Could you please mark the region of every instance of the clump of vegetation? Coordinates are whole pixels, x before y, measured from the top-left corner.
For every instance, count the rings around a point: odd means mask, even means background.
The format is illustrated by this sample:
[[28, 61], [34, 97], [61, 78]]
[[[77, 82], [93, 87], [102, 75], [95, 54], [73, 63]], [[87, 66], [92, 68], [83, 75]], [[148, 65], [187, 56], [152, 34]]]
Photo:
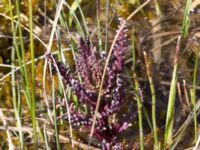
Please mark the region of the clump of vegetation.
[[[199, 149], [200, 136], [199, 131], [200, 96], [199, 91], [199, 56], [200, 47], [199, 40], [200, 36], [199, 21], [199, 0], [178, 0], [174, 1], [158, 0], [89, 0], [61, 0], [57, 1], [37, 0], [2, 0], [0, 4], [0, 124], [0, 147], [7, 149], [84, 149], [98, 150], [125, 149], [157, 150], [166, 149]], [[119, 22], [118, 18], [123, 18]]]
[[[70, 117], [72, 127], [80, 128], [80, 126], [82, 131], [87, 131], [87, 132], [91, 130], [93, 118], [98, 96], [99, 89], [102, 78], [103, 66], [105, 62], [105, 56], [102, 56], [94, 51], [95, 49], [90, 43], [89, 39], [85, 40], [82, 38], [80, 38], [79, 45], [80, 54], [76, 59], [76, 75], [71, 73], [70, 69], [65, 67], [64, 64], [55, 61], [56, 63], [54, 69], [58, 68], [59, 72], [63, 78], [64, 85], [69, 85], [76, 96], [78, 101], [79, 107], [76, 106], [73, 100], [70, 100], [70, 116], [66, 114], [61, 117], [67, 119]], [[124, 56], [127, 49], [127, 38], [126, 29], [123, 29], [119, 34], [114, 48], [112, 57], [110, 61], [109, 66], [107, 69], [107, 78], [102, 94], [102, 98], [99, 109], [96, 124], [95, 122], [94, 136], [97, 140], [101, 142], [102, 148], [104, 150], [111, 150], [113, 145], [116, 150], [123, 149], [121, 145], [117, 136], [127, 128], [130, 126], [130, 123], [121, 121], [116, 122], [110, 120], [112, 115], [119, 112], [125, 100], [124, 86], [123, 75], [122, 75], [124, 68]], [[83, 109], [81, 106], [87, 107], [88, 111], [86, 114], [82, 113]], [[53, 57], [50, 53], [48, 56], [53, 63]], [[78, 74], [80, 75], [81, 81], [78, 78]], [[77, 76], [77, 78], [74, 77]]]

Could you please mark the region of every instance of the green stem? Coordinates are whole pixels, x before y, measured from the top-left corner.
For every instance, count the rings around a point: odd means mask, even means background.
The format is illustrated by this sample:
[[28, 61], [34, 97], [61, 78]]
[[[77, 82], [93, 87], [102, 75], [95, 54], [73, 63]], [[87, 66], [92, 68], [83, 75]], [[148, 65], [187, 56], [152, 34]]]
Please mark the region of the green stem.
[[152, 96], [152, 116], [153, 128], [154, 138], [155, 146], [155, 150], [159, 150], [159, 143], [157, 130], [156, 115], [156, 97], [155, 88], [153, 82], [151, 68], [149, 60], [148, 60], [146, 52], [144, 52], [145, 63], [146, 65], [147, 74], [150, 86], [150, 88]]
[[106, 31], [106, 35], [105, 48], [105, 52], [107, 52], [108, 46], [108, 33], [109, 29], [108, 31], [109, 27], [108, 25], [109, 23], [109, 10], [110, 4], [110, 0], [107, 0], [106, 3], [106, 28], [107, 26]]
[[[142, 105], [141, 100], [139, 94], [136, 94], [137, 105], [138, 109], [139, 123], [139, 127], [140, 141], [140, 150], [144, 150], [144, 139], [143, 126], [143, 122], [142, 117], [143, 119], [142, 110]], [[139, 82], [138, 82], [136, 73], [133, 74], [135, 85], [135, 91], [139, 92]]]
[[54, 120], [55, 135], [56, 137], [56, 142], [57, 150], [60, 150], [61, 149], [59, 139], [59, 134], [57, 122], [57, 117], [56, 108], [55, 93], [54, 78], [53, 76], [52, 78], [52, 91], [53, 105]]
[[190, 23], [190, 17], [189, 13], [190, 15], [191, 3], [192, 5], [192, 0], [187, 0], [186, 5], [184, 12], [184, 16], [182, 26], [182, 37], [185, 38], [188, 36]]
[[194, 120], [194, 140], [196, 144], [198, 136], [197, 120], [196, 104], [196, 90], [197, 74], [198, 70], [199, 60], [198, 56], [196, 55], [195, 59], [195, 63], [193, 77], [193, 85], [192, 89], [191, 98], [193, 106]]
[[32, 60], [31, 67], [31, 82], [32, 80], [31, 89], [31, 93], [32, 91], [31, 95], [32, 99], [31, 97], [31, 110], [32, 120], [33, 130], [34, 142], [36, 149], [37, 147], [38, 140], [37, 137], [36, 118], [36, 112], [35, 95], [35, 62], [34, 60], [35, 56], [34, 51], [34, 47], [33, 30], [33, 12], [32, 8], [33, 8], [32, 4], [32, 0], [30, 0], [28, 1], [29, 15], [29, 23], [30, 35], [29, 33], [30, 37], [30, 41], [31, 57], [31, 62]]
[[[100, 10], [100, 0], [96, 0], [97, 13], [96, 11], [97, 15], [96, 13], [97, 19], [97, 24], [99, 32], [100, 33], [101, 33], [101, 26], [100, 13], [101, 13]], [[100, 34], [99, 38], [99, 51], [102, 51], [102, 37]]]
[[177, 78], [178, 64], [178, 60], [180, 48], [180, 42], [181, 36], [179, 36], [177, 43], [176, 52], [174, 60], [174, 67], [172, 80], [171, 82], [170, 91], [168, 103], [167, 114], [166, 121], [165, 132], [164, 145], [169, 147], [172, 142], [173, 129], [174, 115], [174, 108], [176, 93]]
[[[16, 91], [15, 76], [15, 72], [13, 72], [11, 77], [12, 79], [12, 99], [15, 115], [15, 116], [17, 120], [17, 128], [19, 129], [20, 143], [20, 149], [24, 150], [22, 149], [26, 148], [24, 146], [24, 136], [22, 130], [22, 126], [20, 116], [20, 112], [18, 108], [17, 107], [17, 96]], [[15, 50], [16, 49], [12, 48], [11, 56], [11, 60], [15, 60]], [[16, 66], [15, 65], [12, 61], [12, 66]], [[20, 108], [22, 104], [20, 103], [19, 109]], [[14, 68], [11, 69], [14, 70]], [[19, 99], [18, 99], [19, 101], [21, 100]], [[20, 96], [19, 98], [21, 98]]]
[[78, 5], [78, 6], [82, 19], [85, 29], [86, 35], [89, 36], [89, 32], [88, 28], [84, 14], [81, 8], [80, 3], [78, 0], [76, 0]]

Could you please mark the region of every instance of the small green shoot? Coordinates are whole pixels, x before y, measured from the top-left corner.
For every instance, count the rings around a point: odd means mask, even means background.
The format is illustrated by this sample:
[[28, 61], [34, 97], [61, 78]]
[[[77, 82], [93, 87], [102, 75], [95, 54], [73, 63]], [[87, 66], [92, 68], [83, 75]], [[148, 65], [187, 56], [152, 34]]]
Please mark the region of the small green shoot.
[[168, 104], [167, 113], [166, 122], [165, 131], [164, 142], [164, 146], [170, 146], [171, 142], [172, 144], [173, 131], [174, 115], [174, 107], [176, 95], [177, 75], [178, 77], [177, 71], [178, 73], [178, 61], [180, 50], [181, 36], [179, 36], [178, 39], [176, 48], [176, 52], [174, 60], [174, 67], [172, 79], [170, 89]]
[[155, 146], [155, 150], [159, 150], [159, 142], [157, 130], [156, 115], [156, 94], [154, 85], [152, 75], [151, 67], [151, 63], [148, 59], [146, 52], [144, 50], [144, 57], [146, 66], [147, 74], [150, 86], [151, 93], [152, 97], [152, 116], [153, 128], [154, 138]]
[[193, 86], [190, 92], [191, 94], [191, 99], [193, 107], [194, 121], [194, 140], [196, 144], [198, 136], [197, 120], [196, 104], [197, 99], [196, 96], [196, 91], [197, 75], [199, 63], [199, 58], [196, 54], [195, 59], [195, 63], [193, 77]]
[[188, 36], [189, 30], [188, 32], [190, 24], [190, 20], [189, 16], [191, 8], [192, 0], [187, 0], [185, 9], [184, 14], [184, 16], [182, 26], [182, 30], [181, 28], [182, 32], [182, 37], [185, 38]]

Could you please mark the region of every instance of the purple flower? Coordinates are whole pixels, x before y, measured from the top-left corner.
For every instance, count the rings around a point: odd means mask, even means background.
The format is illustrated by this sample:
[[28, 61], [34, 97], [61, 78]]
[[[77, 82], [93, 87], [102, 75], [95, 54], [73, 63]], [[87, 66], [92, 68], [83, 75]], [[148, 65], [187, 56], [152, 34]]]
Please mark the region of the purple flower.
[[[74, 73], [73, 73], [61, 63], [57, 62], [53, 66], [57, 66], [65, 84], [70, 86], [73, 92], [77, 97], [78, 101], [81, 105], [76, 108], [72, 101], [70, 101], [71, 105], [70, 110], [72, 127], [76, 128], [77, 127], [81, 127], [82, 131], [89, 132], [91, 128], [94, 111], [96, 106], [97, 98], [102, 77], [103, 67], [104, 66], [100, 66], [105, 63], [105, 59], [98, 56], [88, 39], [86, 40], [80, 37], [79, 44], [79, 48], [80, 52], [76, 59], [76, 69], [80, 76], [83, 82], [80, 82]], [[102, 143], [102, 150], [109, 150], [113, 147], [117, 150], [121, 150], [122, 148], [120, 143], [118, 139], [118, 134], [122, 132], [127, 129], [131, 125], [127, 122], [120, 122], [110, 123], [109, 120], [110, 116], [120, 111], [120, 109], [125, 100], [124, 88], [122, 76], [123, 71], [124, 67], [124, 56], [127, 49], [127, 40], [126, 29], [123, 29], [120, 33], [115, 45], [109, 65], [107, 69], [108, 74], [106, 75], [107, 81], [105, 82], [104, 91], [102, 96], [102, 100], [100, 104], [99, 113], [96, 124], [94, 132], [94, 136], [98, 141]], [[83, 104], [86, 105], [89, 110], [87, 113], [84, 113], [82, 106]], [[66, 119], [68, 118], [67, 113], [60, 118]]]

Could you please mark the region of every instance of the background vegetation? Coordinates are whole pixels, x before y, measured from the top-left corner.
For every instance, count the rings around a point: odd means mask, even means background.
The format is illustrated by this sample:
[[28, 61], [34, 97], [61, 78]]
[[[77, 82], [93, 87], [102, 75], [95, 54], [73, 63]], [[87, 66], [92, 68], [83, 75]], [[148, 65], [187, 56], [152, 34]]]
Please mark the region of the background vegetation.
[[[102, 149], [101, 142], [91, 136], [90, 131], [84, 132], [77, 128], [73, 128], [73, 124], [67, 119], [61, 119], [65, 113], [70, 114], [69, 107], [64, 105], [63, 101], [67, 105], [69, 99], [73, 99], [77, 108], [81, 108], [83, 104], [79, 101], [69, 86], [62, 81], [62, 74], [55, 74], [47, 54], [51, 54], [72, 71], [76, 71], [77, 64], [74, 58], [80, 53], [79, 44], [79, 38], [88, 39], [95, 48], [95, 52], [106, 57], [103, 66], [105, 71], [113, 54], [112, 51], [120, 33], [125, 25], [127, 32], [127, 50], [125, 54], [125, 63], [123, 75], [125, 88], [124, 102], [119, 111], [108, 118], [112, 121], [116, 119], [119, 123], [127, 121], [132, 125], [118, 135], [123, 149], [182, 149], [198, 149], [200, 140], [199, 127], [199, 117], [200, 107], [199, 98], [200, 82], [199, 78], [200, 36], [199, 19], [200, 15], [199, 0], [111, 0], [34, 0], [1, 0], [0, 5], [0, 121], [0, 148], [5, 149], [87, 149], [89, 144], [91, 149]], [[98, 114], [98, 104], [93, 117], [93, 123]], [[120, 24], [119, 18], [123, 18], [125, 22]], [[101, 86], [96, 90], [101, 94]], [[102, 78], [101, 83], [103, 88], [103, 83], [106, 79]], [[84, 108], [87, 115], [88, 108]]]

